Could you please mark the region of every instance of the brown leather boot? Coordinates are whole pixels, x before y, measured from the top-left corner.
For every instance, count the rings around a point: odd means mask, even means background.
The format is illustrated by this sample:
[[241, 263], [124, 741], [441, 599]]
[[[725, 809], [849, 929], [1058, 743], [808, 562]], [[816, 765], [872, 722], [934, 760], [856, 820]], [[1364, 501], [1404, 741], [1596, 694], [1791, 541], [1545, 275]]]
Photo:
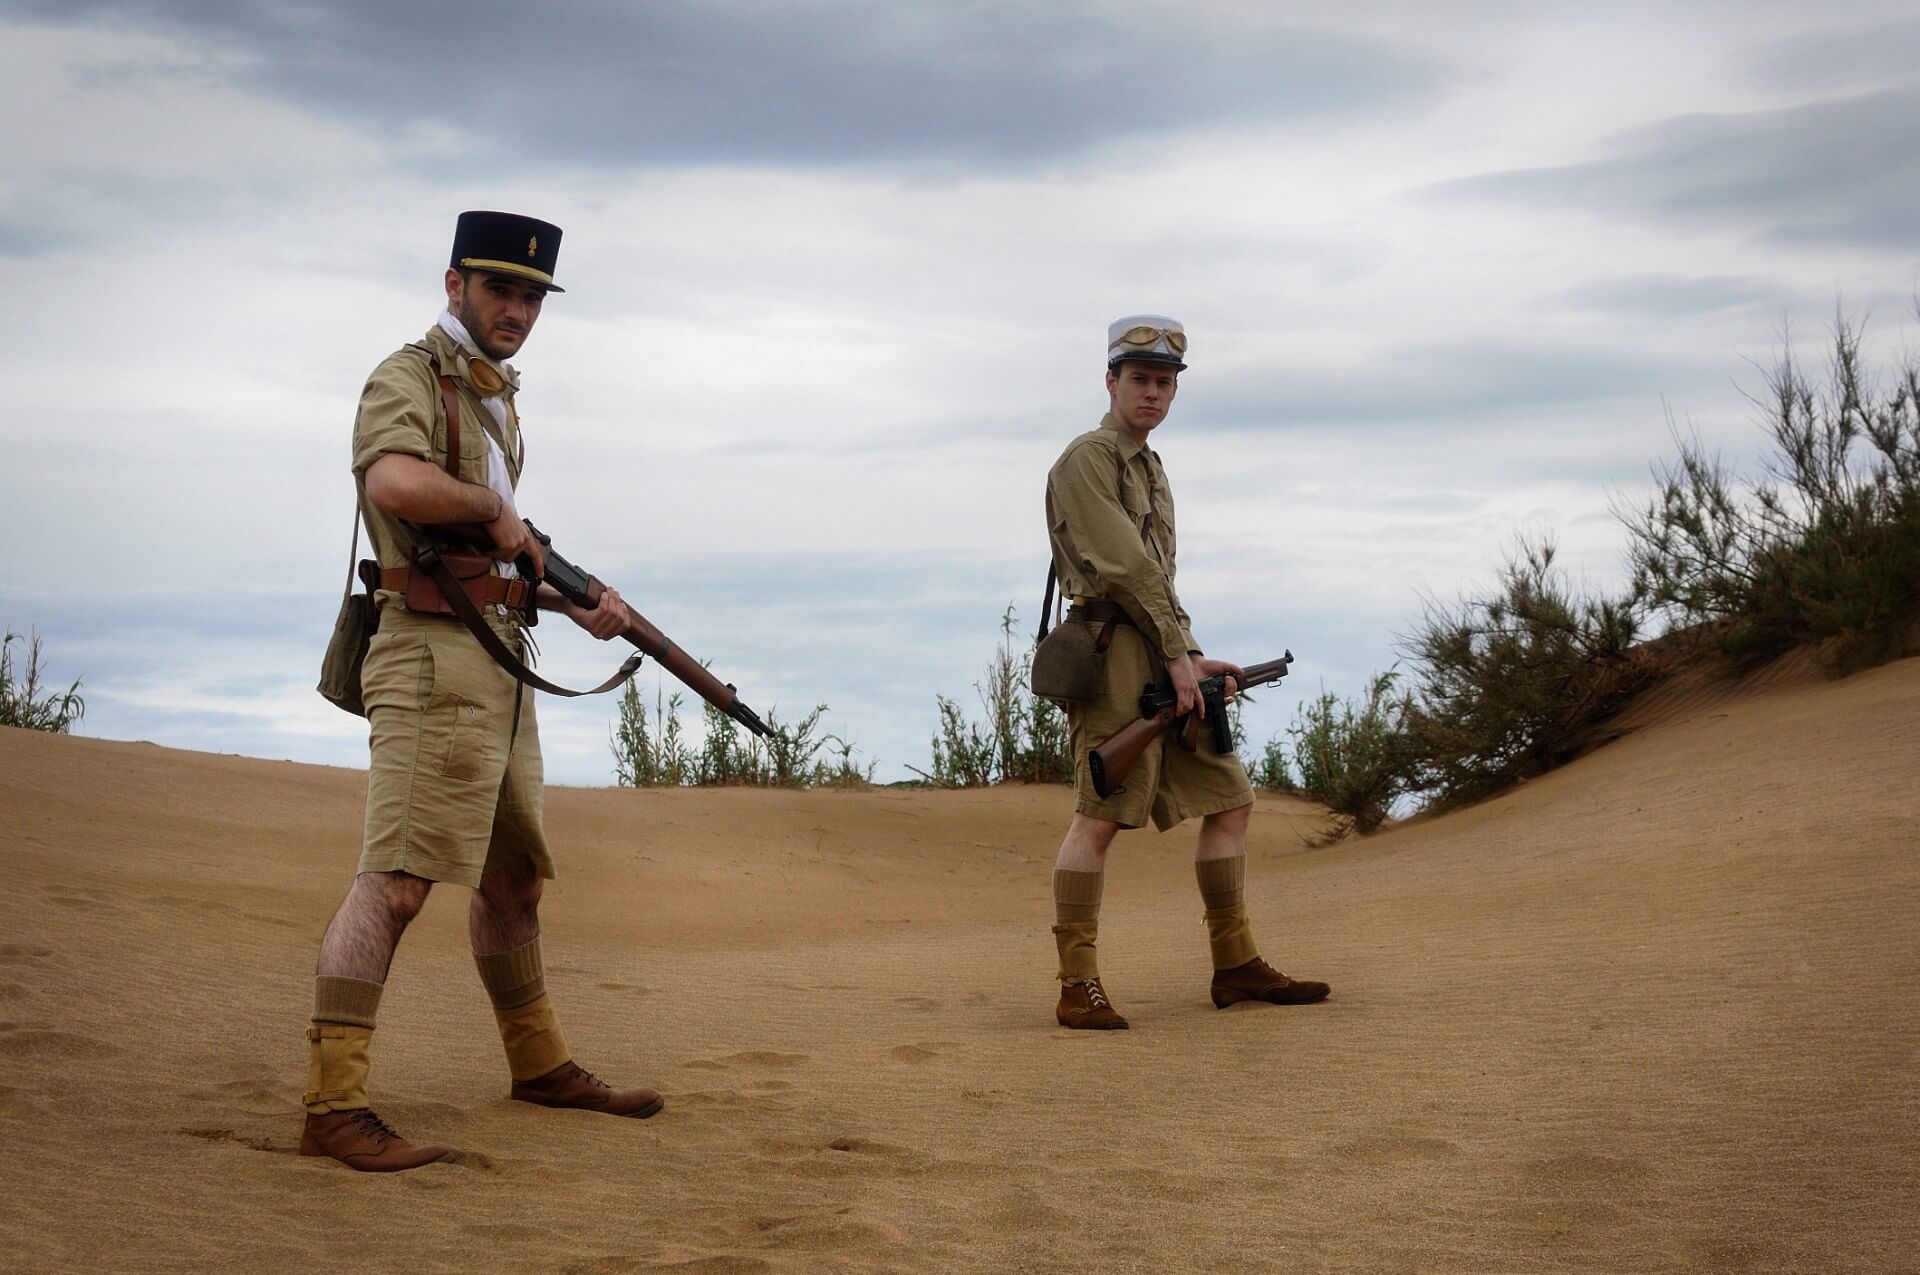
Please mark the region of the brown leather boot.
[[664, 1097], [652, 1088], [615, 1089], [569, 1060], [553, 1070], [532, 1080], [513, 1082], [510, 1095], [512, 1099], [555, 1108], [575, 1108], [640, 1119], [650, 1118], [664, 1108]]
[[1219, 1009], [1244, 1001], [1260, 1001], [1273, 1004], [1303, 1004], [1317, 1002], [1328, 996], [1331, 987], [1323, 982], [1292, 979], [1269, 966], [1264, 960], [1257, 957], [1231, 970], [1218, 970], [1214, 973], [1210, 991], [1213, 1003]]
[[446, 1146], [413, 1144], [396, 1133], [369, 1107], [307, 1114], [299, 1149], [301, 1156], [330, 1157], [352, 1169], [371, 1172], [395, 1172], [453, 1159], [454, 1151]]
[[1073, 1029], [1104, 1030], [1127, 1030], [1130, 1024], [1111, 1006], [1098, 979], [1063, 982], [1060, 1000], [1056, 1012], [1056, 1019], [1061, 1026]]

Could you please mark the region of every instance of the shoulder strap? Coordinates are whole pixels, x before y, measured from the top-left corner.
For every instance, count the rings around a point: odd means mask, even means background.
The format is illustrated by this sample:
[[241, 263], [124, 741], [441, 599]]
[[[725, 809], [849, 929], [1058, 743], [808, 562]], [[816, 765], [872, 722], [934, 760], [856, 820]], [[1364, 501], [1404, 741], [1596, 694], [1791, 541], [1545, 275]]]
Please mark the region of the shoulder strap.
[[436, 374], [447, 419], [447, 452], [445, 467], [450, 476], [459, 479], [460, 448], [459, 443], [460, 417], [458, 393], [451, 378], [439, 370], [436, 363]]
[[637, 652], [599, 686], [585, 691], [568, 689], [548, 681], [532, 671], [505, 645], [480, 614], [438, 552], [429, 547], [415, 552], [415, 563], [432, 576], [446, 602], [496, 663], [523, 684], [558, 696], [571, 697], [603, 693], [624, 684], [640, 667], [644, 656]]
[[1049, 564], [1040, 611], [1039, 627], [1035, 639], [1036, 643], [1045, 638], [1051, 626], [1057, 578], [1057, 568], [1049, 553]]
[[361, 519], [357, 492], [354, 507], [352, 544], [350, 550], [348, 571], [342, 599], [343, 604], [351, 594], [356, 573], [356, 565], [359, 535], [361, 528]]

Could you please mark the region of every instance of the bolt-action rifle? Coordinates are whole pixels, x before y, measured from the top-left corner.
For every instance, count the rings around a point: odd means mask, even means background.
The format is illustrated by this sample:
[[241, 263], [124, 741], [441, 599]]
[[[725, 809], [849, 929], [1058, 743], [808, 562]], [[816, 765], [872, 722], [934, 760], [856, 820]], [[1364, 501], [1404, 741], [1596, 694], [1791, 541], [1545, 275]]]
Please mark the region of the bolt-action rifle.
[[[1147, 683], [1139, 700], [1140, 717], [1091, 750], [1088, 755], [1090, 777], [1098, 797], [1105, 798], [1121, 790], [1128, 772], [1161, 731], [1172, 723], [1179, 746], [1190, 752], [1197, 750], [1200, 717], [1193, 713], [1176, 716], [1177, 695], [1171, 684]], [[1198, 687], [1213, 749], [1222, 755], [1233, 752], [1232, 727], [1227, 708], [1228, 683], [1232, 681], [1234, 693], [1279, 681], [1286, 676], [1293, 658], [1289, 649], [1278, 659], [1244, 667], [1245, 679], [1224, 673], [1199, 680]]]
[[[623, 637], [708, 702], [761, 738], [771, 734], [767, 724], [740, 699], [735, 686], [721, 681], [631, 606], [622, 603], [627, 616]], [[575, 605], [590, 609], [597, 606], [605, 585], [596, 577], [571, 562], [553, 548], [551, 538], [528, 520], [523, 520], [534, 539], [540, 543], [544, 551], [545, 570], [540, 578]], [[522, 557], [517, 565], [528, 578], [534, 574], [530, 557]]]

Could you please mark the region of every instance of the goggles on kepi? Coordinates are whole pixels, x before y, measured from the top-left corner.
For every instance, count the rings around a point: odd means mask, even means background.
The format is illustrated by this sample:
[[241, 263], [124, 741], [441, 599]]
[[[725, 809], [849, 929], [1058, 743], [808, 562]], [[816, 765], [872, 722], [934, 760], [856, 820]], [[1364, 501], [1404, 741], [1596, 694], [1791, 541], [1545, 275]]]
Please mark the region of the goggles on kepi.
[[1129, 329], [1118, 338], [1118, 344], [1146, 348], [1153, 346], [1163, 339], [1176, 355], [1184, 356], [1188, 344], [1186, 334], [1182, 331], [1146, 325], [1140, 325]]

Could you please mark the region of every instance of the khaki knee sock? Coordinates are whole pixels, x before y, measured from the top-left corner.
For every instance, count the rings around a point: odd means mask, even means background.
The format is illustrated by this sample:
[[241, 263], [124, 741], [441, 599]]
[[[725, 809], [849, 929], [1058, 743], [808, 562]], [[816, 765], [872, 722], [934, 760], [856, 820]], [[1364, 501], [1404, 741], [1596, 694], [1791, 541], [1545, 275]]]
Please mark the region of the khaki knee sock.
[[1063, 982], [1087, 981], [1098, 977], [1096, 950], [1098, 917], [1104, 882], [1104, 873], [1055, 869], [1052, 879], [1056, 918], [1052, 931], [1056, 939], [1060, 964], [1058, 978]]
[[540, 944], [537, 937], [516, 950], [497, 954], [475, 954], [476, 967], [491, 999], [512, 1077], [517, 1081], [531, 1080], [552, 1071], [571, 1058], [545, 990]]
[[335, 975], [315, 977], [315, 1007], [311, 1026], [308, 1030], [308, 1088], [302, 1100], [309, 1114], [368, 1107], [367, 1084], [370, 1042], [384, 985]]
[[1228, 858], [1195, 862], [1196, 876], [1204, 905], [1213, 963], [1216, 970], [1233, 969], [1257, 957], [1244, 897], [1246, 859], [1244, 854]]

